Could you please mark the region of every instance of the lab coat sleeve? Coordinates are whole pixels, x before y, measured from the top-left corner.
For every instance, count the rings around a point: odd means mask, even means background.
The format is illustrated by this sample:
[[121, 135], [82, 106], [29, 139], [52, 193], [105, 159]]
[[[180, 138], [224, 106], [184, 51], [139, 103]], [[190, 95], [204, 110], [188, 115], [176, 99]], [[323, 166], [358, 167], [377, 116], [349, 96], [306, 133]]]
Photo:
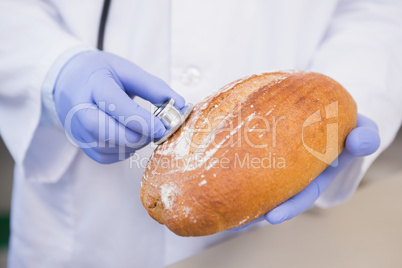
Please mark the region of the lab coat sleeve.
[[398, 0], [393, 1], [389, 0], [378, 1], [374, 0], [344, 0], [339, 2], [328, 29], [325, 37], [322, 41], [311, 63], [311, 70], [326, 74], [341, 83], [353, 96], [358, 106], [358, 112], [372, 119], [378, 124], [381, 141], [380, 149], [373, 155], [357, 159], [340, 174], [317, 201], [317, 205], [323, 207], [329, 207], [343, 202], [351, 196], [356, 189], [366, 171], [379, 154], [387, 148], [393, 140], [401, 124], [402, 118], [402, 74], [402, 2]]
[[67, 50], [71, 54], [91, 47], [70, 34], [63, 24], [63, 20], [55, 8], [48, 1], [18, 0], [1, 0], [0, 5], [0, 56], [0, 133], [16, 164], [16, 168], [20, 168], [26, 178], [32, 181], [45, 182], [56, 181], [72, 161], [77, 149], [65, 139], [64, 133], [54, 126], [44, 112], [43, 107], [50, 106], [41, 101], [42, 88], [51, 87], [56, 75], [57, 69], [63, 65], [63, 60], [67, 61]]

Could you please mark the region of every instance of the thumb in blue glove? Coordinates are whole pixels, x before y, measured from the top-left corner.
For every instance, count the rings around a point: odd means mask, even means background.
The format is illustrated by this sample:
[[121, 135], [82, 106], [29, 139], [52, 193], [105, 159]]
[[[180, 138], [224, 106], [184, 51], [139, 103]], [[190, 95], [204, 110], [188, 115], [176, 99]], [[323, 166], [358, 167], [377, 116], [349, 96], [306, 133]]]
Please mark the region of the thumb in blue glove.
[[233, 231], [237, 231], [243, 229], [251, 224], [261, 221], [265, 219], [272, 224], [277, 224], [290, 219], [300, 214], [310, 208], [318, 198], [323, 191], [331, 184], [337, 175], [357, 157], [369, 155], [373, 153], [378, 149], [380, 142], [377, 125], [370, 119], [362, 115], [358, 114], [357, 119], [357, 125], [355, 129], [350, 132], [346, 140], [345, 148], [339, 156], [337, 165], [328, 167], [302, 191], [261, 217], [243, 226], [230, 230]]
[[57, 113], [69, 138], [91, 158], [100, 163], [113, 163], [127, 158], [132, 153], [148, 144], [152, 140], [161, 138], [167, 130], [161, 121], [148, 111], [141, 107], [132, 100], [133, 96], [138, 96], [156, 105], [160, 105], [171, 98], [175, 99], [175, 107], [181, 109], [185, 104], [184, 99], [170, 88], [167, 84], [158, 78], [151, 75], [132, 63], [115, 55], [100, 51], [89, 51], [78, 54], [65, 64], [58, 77], [54, 91], [54, 99]]

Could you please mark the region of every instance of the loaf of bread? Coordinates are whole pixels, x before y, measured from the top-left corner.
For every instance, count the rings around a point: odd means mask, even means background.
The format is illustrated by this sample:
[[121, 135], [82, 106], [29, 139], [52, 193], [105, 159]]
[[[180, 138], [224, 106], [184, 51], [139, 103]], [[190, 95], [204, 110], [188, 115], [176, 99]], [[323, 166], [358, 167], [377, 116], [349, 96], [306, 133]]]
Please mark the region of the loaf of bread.
[[185, 124], [169, 139], [155, 150], [149, 161], [143, 177], [140, 195], [143, 204], [151, 217], [180, 236], [204, 236], [241, 226], [263, 215], [302, 190], [336, 159], [344, 147], [345, 140], [349, 132], [355, 128], [357, 114], [355, 102], [347, 91], [338, 83], [325, 75], [309, 72], [288, 71], [258, 74], [231, 83], [197, 104]]

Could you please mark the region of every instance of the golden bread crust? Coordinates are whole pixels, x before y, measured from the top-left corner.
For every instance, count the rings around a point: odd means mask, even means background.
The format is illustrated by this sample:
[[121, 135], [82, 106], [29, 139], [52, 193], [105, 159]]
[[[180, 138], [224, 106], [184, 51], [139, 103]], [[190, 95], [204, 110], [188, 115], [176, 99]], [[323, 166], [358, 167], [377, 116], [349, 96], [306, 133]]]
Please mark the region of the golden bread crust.
[[140, 195], [143, 204], [151, 217], [177, 234], [183, 236], [204, 236], [241, 226], [263, 215], [302, 190], [328, 166], [339, 154], [343, 149], [345, 140], [348, 134], [356, 125], [356, 104], [348, 92], [338, 83], [325, 75], [309, 72], [288, 71], [254, 75], [234, 82], [197, 104], [186, 122], [171, 138], [156, 149], [149, 161], [143, 177]]

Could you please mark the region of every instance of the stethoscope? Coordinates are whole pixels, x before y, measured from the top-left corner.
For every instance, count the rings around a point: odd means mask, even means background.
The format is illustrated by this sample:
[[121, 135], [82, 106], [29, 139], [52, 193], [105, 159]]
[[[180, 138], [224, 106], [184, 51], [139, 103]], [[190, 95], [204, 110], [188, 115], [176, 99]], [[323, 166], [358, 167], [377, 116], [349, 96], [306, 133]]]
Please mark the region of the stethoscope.
[[[160, 144], [167, 140], [185, 121], [193, 109], [193, 104], [189, 103], [183, 108], [181, 110], [174, 108], [174, 99], [170, 99], [164, 103], [155, 110], [154, 115], [160, 119], [167, 129], [167, 131], [162, 138], [154, 141], [155, 144]], [[99, 50], [103, 50], [105, 31], [106, 24], [111, 2], [111, 0], [104, 0], [98, 34], [98, 38], [97, 47]]]

